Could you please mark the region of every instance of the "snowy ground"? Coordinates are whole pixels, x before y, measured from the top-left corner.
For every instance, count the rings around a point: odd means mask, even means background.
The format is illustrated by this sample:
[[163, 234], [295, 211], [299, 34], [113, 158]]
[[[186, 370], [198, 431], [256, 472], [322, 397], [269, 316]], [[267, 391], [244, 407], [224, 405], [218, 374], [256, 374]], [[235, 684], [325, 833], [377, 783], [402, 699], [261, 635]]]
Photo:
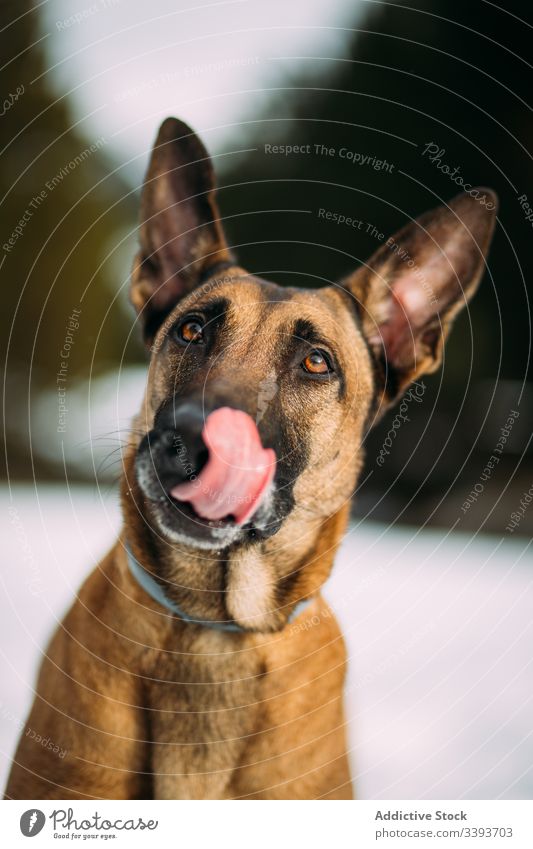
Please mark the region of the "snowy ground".
[[[504, 539], [408, 529], [394, 530], [366, 522], [350, 529], [326, 592], [344, 629], [350, 658], [347, 704], [351, 750], [360, 798], [531, 798], [533, 794], [533, 547], [527, 539]], [[88, 489], [18, 487], [1, 498], [3, 612], [0, 621], [0, 778], [3, 785], [20, 726], [32, 701], [32, 686], [42, 647], [87, 573], [112, 541], [120, 520], [115, 495], [104, 497]]]

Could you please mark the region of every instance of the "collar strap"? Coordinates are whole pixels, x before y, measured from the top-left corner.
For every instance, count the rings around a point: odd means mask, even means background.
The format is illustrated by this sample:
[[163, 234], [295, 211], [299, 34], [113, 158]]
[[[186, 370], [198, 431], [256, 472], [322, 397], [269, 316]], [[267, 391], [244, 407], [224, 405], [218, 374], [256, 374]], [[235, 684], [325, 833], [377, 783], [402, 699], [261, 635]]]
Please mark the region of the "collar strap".
[[[151, 574], [142, 566], [132, 553], [130, 549], [126, 544], [125, 549], [129, 568], [132, 575], [149, 596], [163, 607], [172, 612], [185, 622], [221, 631], [244, 633], [255, 633], [250, 629], [242, 626], [235, 622], [198, 619], [188, 614], [178, 605], [167, 596], [164, 590]], [[292, 622], [309, 606], [313, 599], [304, 599], [297, 603], [288, 617], [287, 624]]]

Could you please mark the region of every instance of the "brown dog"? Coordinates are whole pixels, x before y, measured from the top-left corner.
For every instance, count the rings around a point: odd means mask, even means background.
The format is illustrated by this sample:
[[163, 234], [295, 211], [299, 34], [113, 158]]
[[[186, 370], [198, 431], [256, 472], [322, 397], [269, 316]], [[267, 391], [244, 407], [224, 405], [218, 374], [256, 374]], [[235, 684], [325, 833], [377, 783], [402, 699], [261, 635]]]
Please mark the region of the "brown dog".
[[[152, 352], [145, 400], [132, 430], [122, 484], [124, 529], [119, 541], [91, 575], [51, 643], [42, 667], [28, 726], [53, 744], [46, 749], [25, 734], [19, 745], [6, 792], [7, 798], [311, 799], [353, 796], [346, 752], [342, 696], [346, 660], [342, 635], [320, 596], [347, 520], [350, 500], [363, 460], [361, 445], [366, 429], [419, 375], [437, 369], [452, 319], [475, 293], [495, 223], [496, 197], [487, 190], [475, 199], [466, 193], [409, 224], [379, 249], [369, 262], [340, 284], [316, 290], [287, 289], [249, 274], [235, 264], [225, 241], [215, 200], [212, 165], [202, 144], [187, 126], [170, 118], [161, 126], [144, 187], [139, 253], [134, 266], [131, 295]], [[53, 745], [67, 751], [60, 759], [52, 750]]]

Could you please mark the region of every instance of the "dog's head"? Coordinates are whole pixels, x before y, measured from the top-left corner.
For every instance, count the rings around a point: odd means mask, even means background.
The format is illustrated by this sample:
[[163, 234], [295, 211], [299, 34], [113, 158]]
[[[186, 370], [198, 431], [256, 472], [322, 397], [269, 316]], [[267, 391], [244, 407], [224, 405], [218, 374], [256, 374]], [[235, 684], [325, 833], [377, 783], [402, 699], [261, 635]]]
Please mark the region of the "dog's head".
[[368, 262], [345, 280], [318, 290], [285, 288], [250, 274], [236, 264], [226, 242], [216, 203], [212, 163], [201, 142], [186, 124], [167, 118], [158, 135], [143, 190], [139, 253], [133, 269], [131, 296], [152, 355], [146, 397], [136, 430], [135, 469], [130, 482], [147, 526], [163, 539], [195, 549], [218, 550], [258, 543], [284, 530], [288, 541], [300, 521], [325, 520], [350, 499], [362, 461], [361, 443], [367, 428], [420, 375], [437, 369], [453, 318], [471, 298], [480, 279], [495, 220], [496, 197], [486, 189], [482, 199], [463, 194], [412, 222], [381, 246]]

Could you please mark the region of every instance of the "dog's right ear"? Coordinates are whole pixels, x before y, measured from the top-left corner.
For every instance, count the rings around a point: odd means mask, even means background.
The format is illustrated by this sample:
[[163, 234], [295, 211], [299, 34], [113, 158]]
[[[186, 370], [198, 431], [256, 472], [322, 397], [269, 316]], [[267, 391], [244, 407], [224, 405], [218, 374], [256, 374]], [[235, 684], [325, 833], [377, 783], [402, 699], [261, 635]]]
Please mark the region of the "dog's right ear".
[[232, 259], [223, 232], [215, 199], [215, 182], [211, 159], [202, 143], [190, 127], [174, 118], [167, 118], [161, 126], [152, 153], [141, 197], [140, 248], [135, 260], [132, 274], [130, 296], [142, 322], [146, 343], [150, 344], [163, 320], [181, 298], [195, 288], [209, 267]]
[[494, 229], [498, 205], [497, 195], [489, 189], [474, 189], [476, 196], [463, 192], [446, 204], [424, 214], [407, 225], [381, 245], [367, 263], [343, 281], [342, 286], [354, 299], [364, 333], [375, 365], [381, 413], [421, 375], [435, 371], [443, 360], [443, 346], [456, 316], [474, 295], [485, 267], [486, 258]]

